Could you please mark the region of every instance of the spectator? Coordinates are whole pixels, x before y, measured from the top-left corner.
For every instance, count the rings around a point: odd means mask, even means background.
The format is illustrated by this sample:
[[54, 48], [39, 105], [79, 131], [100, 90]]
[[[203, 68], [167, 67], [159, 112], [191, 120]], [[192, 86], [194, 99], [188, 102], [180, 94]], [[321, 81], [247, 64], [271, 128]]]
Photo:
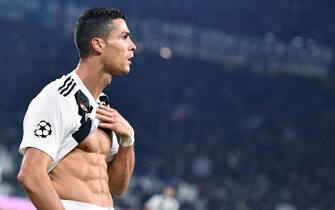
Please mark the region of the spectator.
[[158, 194], [154, 195], [145, 203], [144, 210], [178, 210], [180, 205], [178, 201], [176, 200], [175, 195], [175, 191], [174, 187], [170, 186], [166, 186], [165, 188], [164, 186], [163, 194]]

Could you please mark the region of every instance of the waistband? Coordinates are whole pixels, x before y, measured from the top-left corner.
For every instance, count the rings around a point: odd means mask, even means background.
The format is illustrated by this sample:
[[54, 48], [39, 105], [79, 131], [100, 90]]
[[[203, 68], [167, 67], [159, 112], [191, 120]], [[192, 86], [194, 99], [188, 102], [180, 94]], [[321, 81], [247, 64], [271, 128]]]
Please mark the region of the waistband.
[[104, 207], [88, 203], [77, 201], [69, 200], [65, 200], [61, 199], [61, 201], [63, 205], [66, 210], [114, 210], [114, 208], [112, 207]]

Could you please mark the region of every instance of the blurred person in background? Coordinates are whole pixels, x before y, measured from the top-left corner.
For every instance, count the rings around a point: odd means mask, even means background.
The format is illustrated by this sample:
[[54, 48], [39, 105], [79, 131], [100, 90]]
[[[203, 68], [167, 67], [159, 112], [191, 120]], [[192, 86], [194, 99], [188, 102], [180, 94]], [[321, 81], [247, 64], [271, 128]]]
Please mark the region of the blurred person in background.
[[79, 53], [80, 60], [77, 68], [68, 74], [48, 84], [31, 102], [24, 118], [24, 132], [22, 142], [19, 149], [20, 153], [24, 155], [20, 171], [18, 175], [18, 180], [38, 210], [49, 209], [57, 210], [64, 209], [96, 209], [114, 209], [112, 195], [120, 195], [127, 191], [135, 163], [134, 146], [134, 130], [125, 118], [116, 110], [110, 107], [108, 97], [102, 92], [105, 87], [111, 83], [113, 75], [127, 75], [130, 70], [130, 66], [136, 47], [132, 40], [123, 14], [119, 9], [93, 8], [84, 12], [77, 21], [75, 31], [75, 43]]
[[180, 205], [178, 201], [175, 197], [175, 189], [173, 186], [167, 185], [169, 186], [165, 186], [163, 190], [163, 194], [158, 194], [154, 195], [146, 202], [144, 206], [144, 210], [178, 210]]

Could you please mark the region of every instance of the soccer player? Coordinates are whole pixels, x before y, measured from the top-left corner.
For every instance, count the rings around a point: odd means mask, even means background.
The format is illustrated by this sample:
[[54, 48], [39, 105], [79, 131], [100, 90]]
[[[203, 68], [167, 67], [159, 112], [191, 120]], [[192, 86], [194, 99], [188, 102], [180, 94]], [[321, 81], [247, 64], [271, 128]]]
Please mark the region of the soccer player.
[[31, 102], [26, 113], [23, 124], [24, 134], [19, 150], [24, 155], [20, 171], [18, 175], [18, 180], [37, 209], [59, 210], [61, 209], [110, 210], [114, 209], [112, 194], [121, 195], [127, 190], [134, 167], [134, 130], [125, 118], [116, 110], [110, 107], [108, 97], [102, 92], [105, 87], [111, 83], [113, 75], [125, 75], [129, 73], [131, 63], [136, 47], [130, 37], [130, 33], [123, 14], [118, 9], [94, 8], [84, 12], [77, 21], [75, 29], [75, 42], [80, 58], [78, 66], [70, 73], [48, 84]]

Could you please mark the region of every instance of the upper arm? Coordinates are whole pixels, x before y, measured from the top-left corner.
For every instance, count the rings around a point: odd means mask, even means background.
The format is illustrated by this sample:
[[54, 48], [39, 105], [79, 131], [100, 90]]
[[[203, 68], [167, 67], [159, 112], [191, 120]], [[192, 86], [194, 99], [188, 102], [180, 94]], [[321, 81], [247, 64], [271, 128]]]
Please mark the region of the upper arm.
[[25, 154], [27, 148], [35, 148], [42, 152], [49, 155], [54, 161], [64, 135], [64, 130], [65, 130], [67, 121], [63, 121], [63, 115], [64, 113], [62, 105], [62, 101], [58, 95], [50, 88], [45, 88], [30, 104], [26, 113], [23, 124], [23, 138], [19, 150], [21, 154]]
[[31, 170], [45, 170], [47, 173], [47, 167], [52, 163], [52, 159], [49, 155], [42, 151], [36, 148], [30, 147], [28, 148], [27, 148], [23, 157], [21, 168], [21, 172], [23, 170], [27, 170], [28, 168]]

